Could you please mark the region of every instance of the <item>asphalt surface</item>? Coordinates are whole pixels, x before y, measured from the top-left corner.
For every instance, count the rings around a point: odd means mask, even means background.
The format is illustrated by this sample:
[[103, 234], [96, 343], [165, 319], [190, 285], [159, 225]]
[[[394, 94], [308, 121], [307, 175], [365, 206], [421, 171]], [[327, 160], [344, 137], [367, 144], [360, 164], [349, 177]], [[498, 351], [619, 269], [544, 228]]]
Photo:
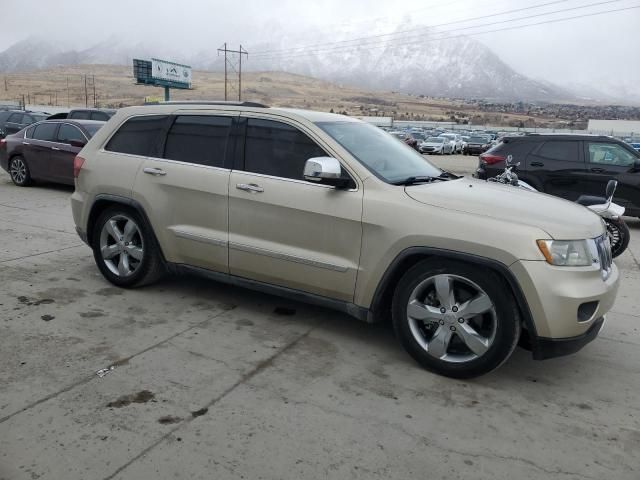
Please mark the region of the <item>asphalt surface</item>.
[[[364, 324], [342, 314], [236, 288], [195, 277], [174, 277], [145, 288], [125, 291], [109, 285], [96, 270], [91, 252], [76, 236], [69, 207], [70, 188], [47, 185], [17, 189], [2, 172], [0, 182], [0, 479], [313, 479], [318, 478], [353, 479], [595, 479], [638, 480], [640, 473], [640, 264], [640, 220], [629, 220], [633, 236], [630, 249], [617, 262], [622, 271], [622, 287], [601, 337], [573, 356], [536, 363], [520, 348], [498, 371], [471, 381], [458, 381], [432, 375], [418, 367], [397, 343], [389, 326]], [[456, 172], [472, 171], [477, 159], [464, 157], [432, 157], [437, 164]], [[102, 378], [95, 372], [114, 365]]]

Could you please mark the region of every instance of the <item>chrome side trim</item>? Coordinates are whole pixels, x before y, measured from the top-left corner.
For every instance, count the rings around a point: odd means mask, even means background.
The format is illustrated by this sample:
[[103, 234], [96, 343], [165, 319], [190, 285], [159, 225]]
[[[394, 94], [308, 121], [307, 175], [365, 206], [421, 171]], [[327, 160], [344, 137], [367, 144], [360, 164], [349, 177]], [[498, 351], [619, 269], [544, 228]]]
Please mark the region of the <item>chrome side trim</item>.
[[205, 236], [183, 231], [170, 228], [170, 229], [174, 234], [177, 237], [202, 243], [204, 243], [216, 246], [225, 247], [228, 245], [228, 241]]
[[319, 261], [282, 253], [270, 250], [238, 243], [230, 242], [229, 244], [229, 248], [234, 250], [266, 256], [278, 259], [325, 269], [344, 273], [348, 271], [348, 267]]

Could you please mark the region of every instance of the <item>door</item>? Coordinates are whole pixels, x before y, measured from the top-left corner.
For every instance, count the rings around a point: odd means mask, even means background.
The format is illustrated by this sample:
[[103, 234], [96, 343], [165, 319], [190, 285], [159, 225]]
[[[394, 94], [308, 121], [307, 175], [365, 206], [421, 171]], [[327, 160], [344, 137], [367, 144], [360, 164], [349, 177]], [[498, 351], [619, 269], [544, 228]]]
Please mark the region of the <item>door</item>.
[[55, 144], [56, 135], [58, 124], [46, 122], [36, 125], [30, 138], [23, 138], [23, 155], [29, 168], [32, 177], [37, 179], [52, 180], [51, 176], [49, 163], [51, 158], [52, 148]]
[[584, 191], [581, 174], [584, 172], [585, 166], [580, 149], [580, 141], [558, 140], [547, 140], [532, 150], [527, 157], [526, 166], [527, 178], [533, 179], [534, 186], [541, 188], [546, 193], [575, 201]]
[[7, 135], [16, 133], [23, 127], [22, 123], [24, 114], [20, 113], [12, 113], [8, 118], [5, 124], [5, 131]]
[[231, 128], [237, 113], [206, 115], [185, 113], [170, 118], [157, 155], [146, 159], [136, 177], [134, 189], [134, 198], [143, 204], [167, 260], [173, 263], [190, 265], [220, 272], [228, 273], [228, 188], [231, 158], [230, 141]]
[[615, 202], [627, 208], [640, 209], [640, 173], [633, 170], [639, 156], [616, 142], [586, 141], [584, 147], [587, 160], [587, 167], [584, 174], [585, 194], [600, 196], [604, 197], [607, 183], [612, 179], [618, 180], [618, 185], [615, 195]]
[[73, 168], [74, 157], [80, 152], [81, 148], [71, 145], [72, 140], [84, 143], [88, 142], [87, 138], [78, 127], [70, 124], [60, 124], [57, 135], [56, 142], [51, 145], [51, 156], [49, 162], [48, 173], [51, 179], [62, 183], [74, 185]]
[[[359, 262], [362, 232], [362, 189], [354, 180], [352, 189], [344, 190], [305, 181], [303, 175], [304, 164], [308, 158], [329, 155], [319, 144], [319, 138], [303, 127], [256, 115], [255, 118], [243, 119], [245, 134], [244, 148], [238, 151], [239, 169], [231, 172], [229, 195], [229, 264], [230, 274], [344, 301], [352, 301]], [[343, 163], [343, 175], [356, 178], [346, 170]]]

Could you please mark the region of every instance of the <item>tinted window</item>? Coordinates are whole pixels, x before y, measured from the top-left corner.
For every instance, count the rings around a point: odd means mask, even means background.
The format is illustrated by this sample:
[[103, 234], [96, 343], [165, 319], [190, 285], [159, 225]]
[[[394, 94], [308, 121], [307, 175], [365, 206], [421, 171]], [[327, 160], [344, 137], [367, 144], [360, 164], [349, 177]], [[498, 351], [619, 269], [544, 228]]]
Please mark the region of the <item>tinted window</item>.
[[67, 118], [74, 119], [89, 119], [90, 115], [90, 111], [84, 111], [80, 110], [82, 111], [72, 111]]
[[73, 140], [84, 142], [87, 141], [82, 133], [77, 127], [65, 124], [62, 124], [59, 129], [57, 137], [59, 143], [64, 143], [69, 144]]
[[7, 121], [9, 122], [18, 123], [22, 123], [23, 114], [21, 113], [14, 113], [10, 115]]
[[617, 166], [633, 166], [637, 158], [630, 152], [618, 144], [604, 143], [589, 143], [588, 147], [589, 153], [589, 162], [597, 164]]
[[105, 113], [101, 112], [92, 112], [90, 115], [90, 119], [93, 120], [104, 121], [108, 121], [110, 117]]
[[23, 120], [23, 123], [27, 123], [28, 124], [33, 123], [47, 119], [47, 115], [36, 115], [32, 114], [28, 116], [29, 118], [27, 119], [27, 114]]
[[89, 138], [93, 137], [98, 130], [104, 125], [102, 124], [84, 124], [83, 126], [85, 130], [86, 133], [88, 134]]
[[309, 158], [327, 156], [325, 152], [303, 133], [294, 127], [276, 121], [249, 119], [247, 128], [245, 150], [245, 169], [251, 172], [275, 176], [303, 180], [304, 165]]
[[165, 147], [164, 158], [205, 165], [223, 167], [227, 142], [232, 122], [232, 117], [200, 116], [178, 116], [168, 133]]
[[155, 148], [157, 144], [158, 136], [165, 124], [167, 117], [158, 115], [132, 117], [123, 124], [106, 145], [105, 149], [109, 151], [137, 155], [152, 156]]
[[543, 144], [536, 153], [538, 156], [554, 160], [569, 161], [579, 161], [578, 148], [578, 142], [560, 141], [550, 141]]
[[28, 128], [25, 133], [25, 137], [28, 138], [32, 138], [33, 133], [35, 128], [37, 127], [33, 126], [29, 128]]
[[51, 141], [55, 141], [55, 132], [58, 124], [52, 123], [43, 123], [36, 126], [32, 138], [39, 140]]
[[11, 114], [10, 112], [0, 112], [0, 122], [2, 122], [6, 121]]

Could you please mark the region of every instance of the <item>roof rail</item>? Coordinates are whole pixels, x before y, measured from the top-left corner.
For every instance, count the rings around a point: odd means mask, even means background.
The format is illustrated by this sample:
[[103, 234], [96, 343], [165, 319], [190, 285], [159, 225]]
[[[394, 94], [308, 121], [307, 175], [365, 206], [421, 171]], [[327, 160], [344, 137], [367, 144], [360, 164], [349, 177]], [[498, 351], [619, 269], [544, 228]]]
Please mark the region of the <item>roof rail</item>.
[[240, 102], [236, 101], [162, 101], [164, 102], [152, 103], [145, 103], [145, 105], [161, 104], [162, 105], [218, 105], [235, 106], [239, 106], [261, 108], [269, 108], [269, 106], [257, 102], [245, 101]]

